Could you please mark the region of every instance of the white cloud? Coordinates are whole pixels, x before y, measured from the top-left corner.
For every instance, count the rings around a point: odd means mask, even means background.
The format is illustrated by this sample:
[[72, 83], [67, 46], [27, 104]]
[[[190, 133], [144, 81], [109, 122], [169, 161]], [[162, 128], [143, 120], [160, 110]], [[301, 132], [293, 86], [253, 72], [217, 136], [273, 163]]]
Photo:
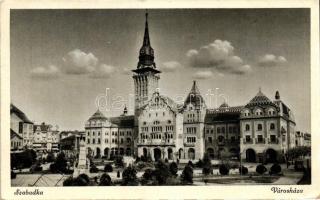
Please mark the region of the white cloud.
[[94, 71], [89, 74], [90, 77], [92, 78], [99, 79], [106, 78], [110, 78], [110, 77], [116, 70], [117, 69], [113, 66], [108, 65], [104, 64], [102, 64], [97, 67], [96, 67]]
[[98, 58], [97, 58], [91, 53], [86, 53], [78, 49], [75, 49], [71, 51], [63, 58], [64, 64], [64, 71], [68, 74], [85, 74], [93, 72], [98, 62]]
[[175, 61], [167, 61], [169, 62], [164, 62], [160, 69], [161, 71], [166, 72], [173, 72], [181, 68], [182, 68], [182, 66], [179, 62]]
[[214, 74], [210, 71], [197, 71], [194, 75], [193, 73], [193, 78], [200, 79], [207, 79], [212, 77], [213, 75]]
[[187, 56], [189, 61], [190, 66], [196, 68], [212, 68], [220, 73], [243, 74], [251, 71], [251, 66], [244, 64], [243, 60], [238, 56], [234, 55], [234, 49], [235, 49], [229, 41], [215, 40], [214, 42], [208, 45], [203, 46], [198, 50], [192, 49], [187, 52]]
[[60, 76], [60, 72], [59, 68], [58, 68], [54, 65], [50, 65], [47, 67], [39, 67], [32, 69], [30, 73], [32, 78], [41, 79], [54, 79], [59, 77]]
[[287, 62], [286, 58], [282, 56], [276, 56], [272, 54], [267, 54], [265, 55], [260, 57], [258, 61], [258, 65], [262, 67], [269, 67], [280, 66]]

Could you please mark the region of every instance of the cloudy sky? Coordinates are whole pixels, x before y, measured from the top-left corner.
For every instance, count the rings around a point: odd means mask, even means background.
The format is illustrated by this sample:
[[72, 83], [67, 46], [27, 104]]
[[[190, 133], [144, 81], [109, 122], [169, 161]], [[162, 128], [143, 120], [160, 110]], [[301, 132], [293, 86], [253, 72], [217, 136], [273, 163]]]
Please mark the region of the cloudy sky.
[[[255, 9], [229, 10], [205, 9], [156, 10], [150, 9], [149, 14], [149, 25], [151, 44], [155, 51], [155, 62], [161, 71], [160, 92], [178, 101], [187, 94], [192, 85], [192, 80], [197, 80], [199, 88], [211, 108], [218, 107], [224, 100], [231, 106], [245, 105], [255, 96], [260, 87], [263, 93], [273, 100], [275, 92], [279, 90], [282, 99], [294, 112], [298, 130], [310, 131], [310, 50], [309, 9]], [[115, 116], [122, 112], [123, 104], [127, 104], [133, 114], [132, 94], [133, 90], [132, 69], [136, 68], [138, 60], [138, 52], [142, 44], [145, 15], [145, 10], [12, 10], [11, 18], [11, 101], [26, 113], [29, 118], [37, 123], [44, 121], [59, 126], [61, 130], [84, 130], [84, 123], [97, 109], [96, 105], [97, 99], [102, 100], [108, 90], [108, 108], [103, 112], [108, 116]]]

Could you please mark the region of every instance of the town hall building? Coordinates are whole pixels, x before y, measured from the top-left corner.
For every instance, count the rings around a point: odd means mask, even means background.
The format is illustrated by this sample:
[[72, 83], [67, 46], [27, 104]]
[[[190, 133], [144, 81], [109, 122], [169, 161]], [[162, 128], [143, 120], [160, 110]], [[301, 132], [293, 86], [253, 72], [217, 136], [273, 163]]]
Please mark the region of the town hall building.
[[225, 102], [217, 108], [208, 108], [198, 88], [196, 81], [192, 81], [190, 91], [183, 104], [178, 104], [169, 97], [160, 94], [158, 89], [161, 71], [156, 66], [154, 59], [154, 50], [151, 46], [148, 23], [148, 14], [146, 14], [145, 29], [142, 47], [139, 52], [139, 59], [136, 69], [132, 70], [133, 74], [135, 105], [134, 115], [127, 115], [126, 107], [122, 116], [106, 118], [99, 110], [90, 117], [85, 126], [87, 151], [94, 156], [104, 156], [108, 158], [114, 155], [142, 156], [149, 157], [153, 160], [165, 159], [172, 160], [180, 159], [193, 160], [202, 159], [206, 152], [212, 159], [233, 158], [240, 158], [250, 162], [272, 162], [282, 159], [289, 148], [295, 147], [295, 122], [293, 114], [289, 107], [280, 99], [280, 93], [276, 90], [275, 101], [271, 100], [260, 91], [245, 105], [239, 106], [230, 106]]

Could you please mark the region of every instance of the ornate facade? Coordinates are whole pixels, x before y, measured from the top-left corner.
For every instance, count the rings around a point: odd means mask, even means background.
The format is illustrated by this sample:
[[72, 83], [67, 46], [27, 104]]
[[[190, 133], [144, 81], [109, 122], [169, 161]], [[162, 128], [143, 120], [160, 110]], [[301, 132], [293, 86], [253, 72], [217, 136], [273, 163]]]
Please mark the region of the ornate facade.
[[[168, 97], [161, 95], [157, 89], [161, 73], [156, 67], [154, 60], [154, 51], [150, 44], [148, 21], [146, 13], [145, 31], [142, 46], [139, 53], [139, 61], [137, 67], [133, 72], [135, 99], [135, 111], [133, 116], [121, 116], [117, 118], [107, 118], [98, 110], [88, 121], [85, 128], [87, 133], [87, 146], [92, 150], [94, 155], [102, 154], [100, 150], [104, 149], [104, 154], [107, 158], [111, 149], [111, 154], [125, 154], [139, 156], [150, 157], [154, 160], [163, 159], [173, 160], [177, 159], [196, 160], [201, 159], [206, 152], [213, 159], [219, 159], [226, 157], [237, 159], [241, 158], [251, 162], [275, 161], [281, 159], [288, 149], [294, 147], [295, 141], [295, 124], [292, 112], [282, 101], [278, 91], [273, 102], [260, 91], [250, 102], [243, 106], [230, 107], [227, 103], [223, 103], [220, 107], [213, 109], [207, 107], [194, 80], [190, 91], [183, 104], [179, 105]], [[122, 136], [127, 143], [118, 142]], [[124, 135], [120, 132], [126, 133], [131, 135]]]
[[129, 156], [133, 155], [133, 149], [134, 117], [128, 115], [125, 107], [124, 114], [118, 117], [107, 118], [98, 110], [89, 118], [85, 125], [86, 144], [87, 148], [87, 153], [97, 158], [102, 157], [109, 158], [115, 155], [125, 155]]

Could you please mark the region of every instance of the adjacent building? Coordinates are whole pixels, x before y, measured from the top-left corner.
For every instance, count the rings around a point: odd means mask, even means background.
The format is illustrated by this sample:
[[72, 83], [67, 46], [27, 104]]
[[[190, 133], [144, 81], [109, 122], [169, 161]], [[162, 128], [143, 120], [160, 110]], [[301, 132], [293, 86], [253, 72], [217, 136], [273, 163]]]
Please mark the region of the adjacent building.
[[103, 157], [108, 158], [114, 157], [116, 155], [124, 155], [129, 156], [133, 155], [133, 150], [134, 141], [133, 143], [134, 123], [134, 116], [127, 115], [127, 108], [124, 108], [124, 112], [121, 116], [117, 117], [108, 118], [104, 116], [100, 110], [97, 110], [88, 120], [85, 125], [85, 129], [87, 152], [90, 155], [97, 158]]
[[[26, 147], [32, 147], [33, 145], [33, 136], [34, 138], [33, 129], [33, 121], [29, 120], [25, 113], [15, 106], [16, 105], [11, 104], [10, 107], [10, 128], [11, 128], [10, 132], [11, 136], [15, 136], [10, 138], [16, 140], [19, 138], [22, 140], [19, 146]], [[17, 142], [19, 141], [14, 141]]]
[[10, 148], [11, 152], [13, 151], [17, 151], [22, 149], [23, 147], [23, 138], [21, 136], [11, 129], [10, 132]]
[[33, 149], [38, 152], [44, 152], [59, 151], [59, 146], [60, 136], [59, 132], [57, 128], [53, 128], [53, 126], [44, 122], [39, 125], [34, 125], [34, 136]]
[[296, 146], [300, 147], [303, 146], [311, 147], [311, 134], [309, 133], [304, 133], [300, 131], [296, 131], [296, 141], [295, 139]]

